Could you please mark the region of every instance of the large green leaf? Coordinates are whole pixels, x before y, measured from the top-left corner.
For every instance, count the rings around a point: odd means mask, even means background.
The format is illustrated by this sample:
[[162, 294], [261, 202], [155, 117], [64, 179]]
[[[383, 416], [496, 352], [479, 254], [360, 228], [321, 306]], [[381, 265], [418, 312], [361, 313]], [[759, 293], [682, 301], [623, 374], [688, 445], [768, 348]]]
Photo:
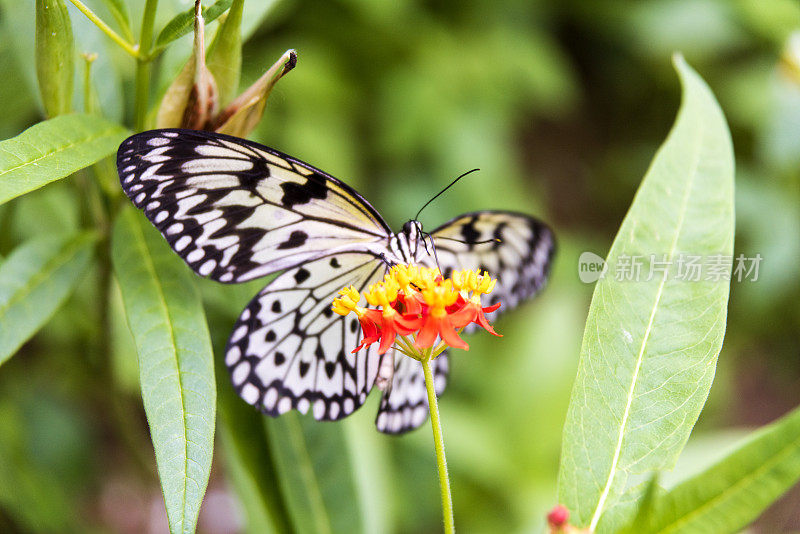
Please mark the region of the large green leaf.
[[[608, 274], [597, 282], [587, 320], [578, 371], [564, 428], [559, 483], [559, 499], [572, 511], [575, 524], [595, 530], [601, 517], [627, 492], [629, 476], [672, 468], [708, 396], [725, 330], [734, 227], [733, 212], [733, 157], [730, 136], [723, 114], [706, 84], [678, 55], [674, 62], [683, 86], [683, 101], [674, 128], [656, 156], [639, 189], [608, 254]], [[697, 255], [700, 263], [718, 261], [716, 278], [708, 267], [696, 282], [685, 279], [687, 262]], [[629, 271], [625, 265], [641, 262], [641, 274], [637, 280], [624, 280]], [[609, 521], [600, 530], [616, 528]]]
[[647, 521], [647, 527], [637, 532], [677, 533], [682, 532], [706, 532], [713, 533], [738, 532], [756, 518], [780, 496], [800, 480], [800, 409], [796, 409], [776, 422], [758, 431], [739, 448], [715, 465], [677, 486], [670, 491], [656, 498]]
[[126, 129], [99, 117], [79, 114], [61, 116], [36, 124], [13, 138], [0, 142], [0, 204], [62, 178], [93, 164], [104, 157], [114, 153], [121, 142], [129, 133]]
[[310, 417], [303, 417], [291, 412], [276, 418], [265, 418], [264, 423], [284, 498], [296, 532], [311, 533], [365, 532], [364, 517], [354, 475], [354, 458], [349, 451], [343, 424], [321, 423]]
[[208, 480], [212, 458], [216, 399], [212, 349], [204, 312], [196, 288], [183, 262], [173, 253], [160, 235], [132, 207], [123, 211], [115, 225], [112, 238], [112, 259], [122, 294], [128, 322], [137, 347], [143, 401], [150, 429], [171, 533], [193, 533]]
[[41, 328], [63, 303], [78, 283], [89, 262], [95, 238], [92, 234], [83, 233], [76, 235], [50, 235], [32, 240], [17, 248], [0, 266], [0, 365], [18, 350], [20, 346]]
[[[194, 7], [192, 7], [177, 15], [167, 23], [157, 37], [154, 46], [154, 53], [158, 53], [171, 42], [179, 38], [188, 33], [192, 30], [194, 22]], [[221, 15], [230, 8], [233, 0], [217, 0], [213, 5], [202, 8], [202, 15], [206, 24], [210, 23]]]

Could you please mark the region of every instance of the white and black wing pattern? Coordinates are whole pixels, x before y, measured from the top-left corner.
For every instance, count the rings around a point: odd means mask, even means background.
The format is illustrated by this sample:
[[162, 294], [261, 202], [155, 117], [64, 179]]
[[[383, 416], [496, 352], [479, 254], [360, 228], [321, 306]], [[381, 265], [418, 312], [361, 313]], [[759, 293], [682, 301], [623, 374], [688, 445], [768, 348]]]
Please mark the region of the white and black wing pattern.
[[483, 211], [460, 215], [431, 232], [436, 248], [438, 260], [444, 276], [448, 277], [453, 270], [466, 268], [485, 270], [498, 280], [495, 288], [489, 296], [489, 304], [502, 303], [500, 311], [516, 307], [522, 300], [533, 297], [546, 283], [555, 249], [554, 233], [544, 223], [527, 215], [501, 211]]
[[[394, 372], [391, 389], [383, 393], [376, 421], [376, 425], [379, 431], [390, 434], [401, 434], [421, 426], [427, 419], [429, 412], [425, 382], [421, 363], [400, 353], [394, 353]], [[448, 355], [445, 351], [431, 363], [434, 376], [435, 390], [438, 397], [445, 391], [449, 369]]]
[[277, 416], [294, 408], [305, 414], [310, 408], [316, 420], [338, 420], [348, 415], [363, 404], [375, 382], [380, 360], [375, 344], [354, 354], [350, 352], [359, 344], [362, 330], [355, 315], [343, 317], [332, 312], [331, 304], [340, 288], [352, 285], [360, 291], [385, 276], [385, 264], [373, 255], [350, 253], [324, 257], [284, 272], [267, 285], [250, 303], [240, 315], [226, 348], [225, 362], [230, 372], [235, 389], [244, 400], [270, 415]]
[[372, 247], [383, 247], [391, 231], [373, 207], [349, 186], [319, 170], [296, 159], [259, 144], [226, 135], [190, 130], [154, 130], [134, 135], [123, 142], [118, 151], [117, 164], [123, 190], [161, 232], [172, 247], [195, 272], [221, 282], [241, 282], [304, 263], [334, 252], [367, 251]]

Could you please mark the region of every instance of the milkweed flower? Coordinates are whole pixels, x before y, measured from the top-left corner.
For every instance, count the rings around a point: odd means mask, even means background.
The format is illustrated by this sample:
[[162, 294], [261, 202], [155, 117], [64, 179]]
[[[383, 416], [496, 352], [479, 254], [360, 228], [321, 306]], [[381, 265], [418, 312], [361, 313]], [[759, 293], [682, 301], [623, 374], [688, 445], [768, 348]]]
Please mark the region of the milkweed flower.
[[[500, 303], [487, 307], [482, 306], [481, 296], [491, 293], [497, 282], [486, 272], [481, 273], [471, 270], [454, 271], [449, 278], [444, 278], [438, 269], [415, 265], [394, 265], [382, 280], [371, 285], [363, 295], [370, 308], [359, 306], [362, 294], [353, 286], [342, 288], [333, 302], [331, 309], [342, 317], [355, 312], [362, 329], [362, 340], [353, 353], [379, 342], [378, 354], [383, 354], [392, 348], [421, 362], [424, 375], [435, 445], [446, 533], [454, 532], [451, 495], [431, 362], [448, 347], [468, 350], [469, 346], [460, 336], [463, 329], [474, 323], [495, 336], [499, 336], [488, 321], [486, 314], [499, 309]], [[376, 384], [383, 391], [391, 387], [391, 370], [383, 374], [384, 365], [393, 366], [391, 358], [382, 358]]]
[[481, 273], [471, 270], [454, 271], [450, 278], [444, 278], [438, 269], [414, 265], [394, 265], [381, 281], [371, 285], [363, 294], [370, 308], [362, 307], [358, 304], [362, 295], [352, 286], [342, 289], [333, 303], [332, 310], [341, 315], [355, 313], [361, 325], [363, 336], [362, 341], [353, 352], [379, 342], [379, 354], [383, 354], [392, 347], [417, 360], [436, 358], [447, 346], [466, 350], [470, 347], [460, 336], [461, 330], [473, 323], [494, 335], [499, 336], [488, 321], [486, 314], [499, 309], [500, 303], [485, 308], [481, 303], [481, 296], [491, 292], [497, 282], [486, 272]]

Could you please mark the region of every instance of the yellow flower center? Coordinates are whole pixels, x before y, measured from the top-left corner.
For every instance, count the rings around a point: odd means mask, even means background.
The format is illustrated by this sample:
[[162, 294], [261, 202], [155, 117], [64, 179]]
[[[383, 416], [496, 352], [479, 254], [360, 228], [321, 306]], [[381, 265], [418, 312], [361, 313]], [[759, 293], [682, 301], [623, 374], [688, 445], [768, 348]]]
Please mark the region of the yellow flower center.
[[422, 290], [422, 294], [425, 301], [434, 311], [439, 309], [444, 310], [445, 307], [450, 306], [455, 303], [458, 298], [458, 294], [451, 279], [448, 279], [437, 282]]

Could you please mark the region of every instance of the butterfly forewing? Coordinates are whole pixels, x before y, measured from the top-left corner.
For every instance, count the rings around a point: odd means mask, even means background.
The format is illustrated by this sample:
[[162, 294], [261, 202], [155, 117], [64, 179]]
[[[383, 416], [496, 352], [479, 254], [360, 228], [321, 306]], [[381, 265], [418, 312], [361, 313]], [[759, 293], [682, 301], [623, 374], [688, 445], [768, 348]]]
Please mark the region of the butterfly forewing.
[[124, 191], [162, 233], [172, 247], [197, 273], [222, 282], [241, 282], [301, 264], [332, 252], [365, 251], [382, 245], [391, 232], [375, 210], [351, 188], [321, 171], [278, 152], [245, 140], [206, 132], [177, 130], [156, 130], [132, 136], [120, 146], [117, 163]]

